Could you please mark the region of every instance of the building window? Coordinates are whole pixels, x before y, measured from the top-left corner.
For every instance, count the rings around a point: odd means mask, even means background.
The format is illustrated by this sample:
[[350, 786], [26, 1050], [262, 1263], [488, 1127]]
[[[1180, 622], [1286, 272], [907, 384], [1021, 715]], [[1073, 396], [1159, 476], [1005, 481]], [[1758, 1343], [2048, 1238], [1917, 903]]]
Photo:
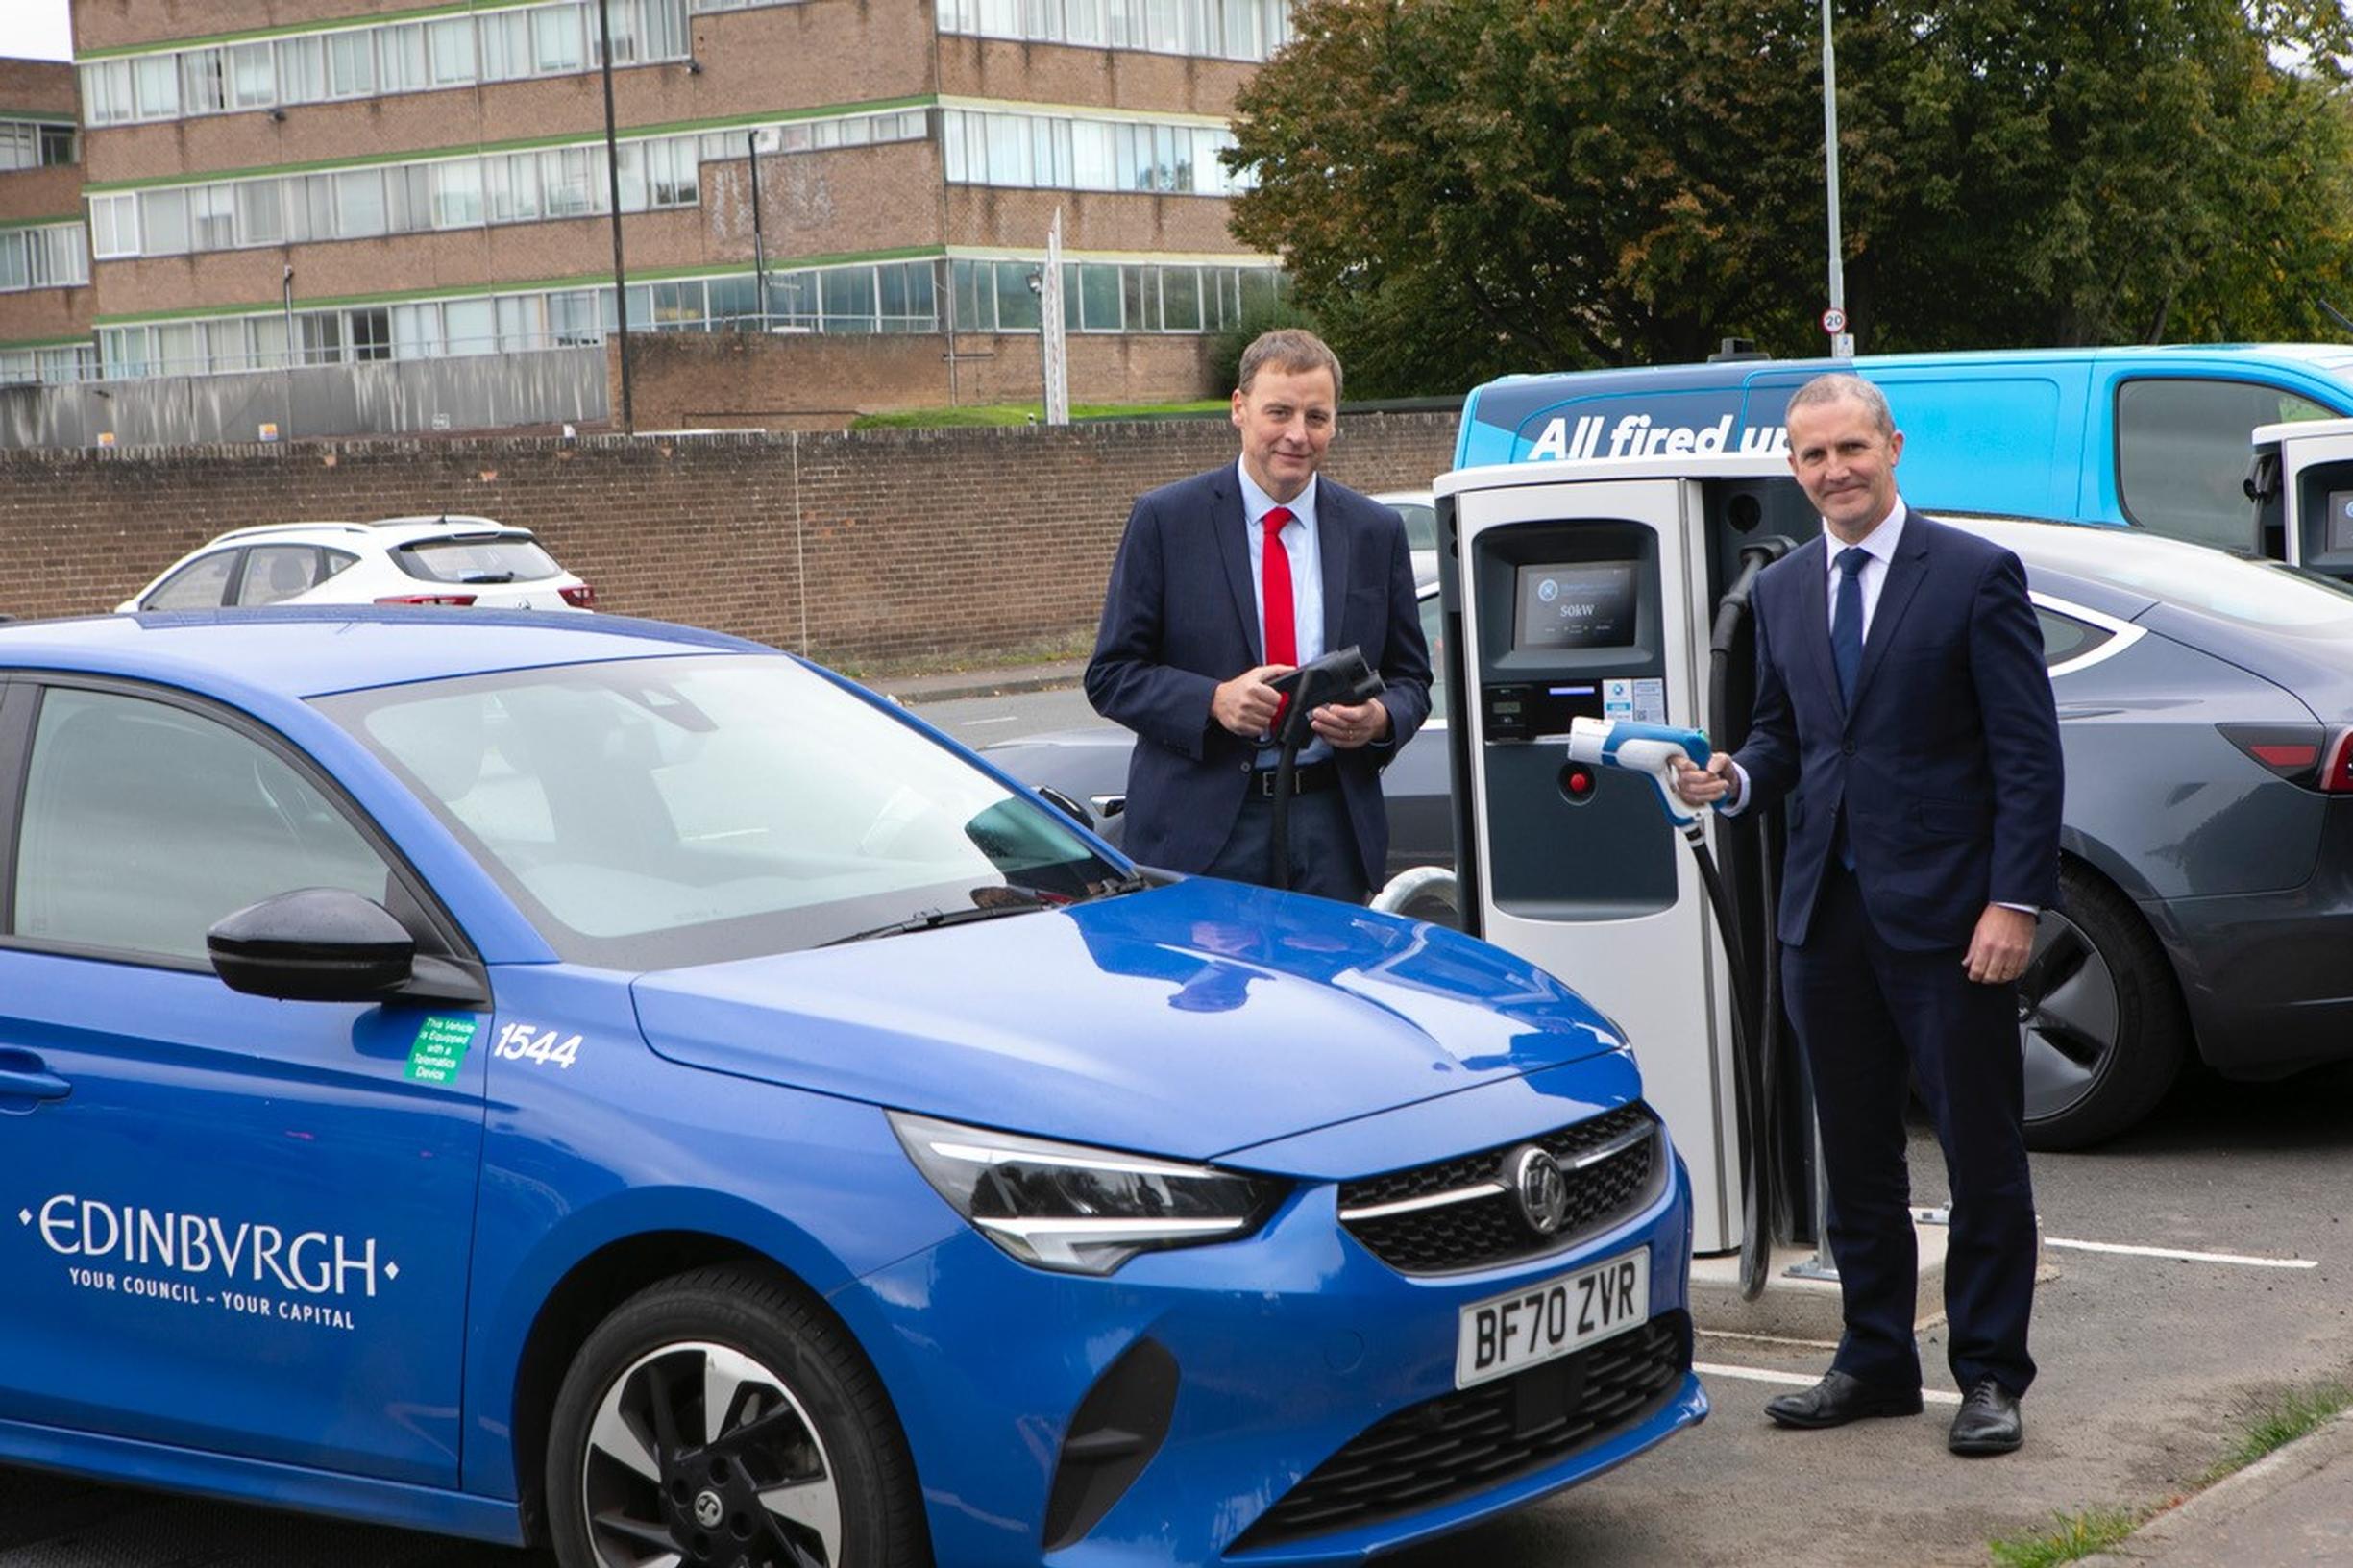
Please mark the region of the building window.
[[86, 284], [90, 281], [84, 227], [79, 221], [0, 230], [0, 293]]
[[[544, 1], [424, 21], [355, 25], [244, 43], [169, 49], [90, 62], [80, 67], [86, 116], [94, 126], [165, 119], [465, 86], [475, 82], [575, 74], [596, 67], [597, 0]], [[616, 64], [682, 61], [691, 52], [687, 0], [609, 0]]]
[[[1027, 284], [1040, 263], [1014, 259], [914, 259], [784, 269], [769, 273], [764, 312], [755, 279], [748, 271], [631, 285], [627, 310], [632, 331], [689, 331], [753, 330], [867, 334], [940, 331], [941, 288], [951, 288], [959, 331], [1036, 331], [1039, 300]], [[292, 314], [296, 362], [310, 365], [511, 353], [599, 345], [615, 325], [615, 296], [610, 286], [522, 291], [377, 306], [298, 309]], [[1071, 261], [1065, 266], [1066, 321], [1074, 331], [1214, 331], [1238, 319], [1240, 299], [1277, 296], [1285, 282], [1272, 268]], [[102, 328], [86, 372], [119, 378], [275, 369], [286, 362], [286, 315], [276, 308], [248, 316]], [[1193, 301], [1201, 326], [1187, 326], [1194, 317], [1177, 300]]]
[[0, 118], [0, 171], [38, 167], [69, 165], [76, 161], [76, 131], [72, 125], [32, 120]]
[[1227, 172], [1218, 155], [1235, 144], [1230, 131], [1222, 127], [1097, 120], [1007, 110], [944, 110], [942, 115], [943, 162], [949, 183], [992, 185], [1227, 196], [1247, 187], [1249, 181]]
[[94, 345], [84, 343], [16, 349], [0, 349], [0, 385], [66, 384], [96, 378], [98, 362]]
[[1290, 0], [939, 0], [939, 27], [942, 33], [1262, 62], [1290, 38]]
[[[601, 145], [586, 145], [396, 164], [308, 175], [289, 175], [88, 197], [92, 241], [99, 258], [209, 251], [592, 215], [606, 210], [609, 189]], [[633, 140], [620, 144], [623, 210], [631, 212], [694, 207], [700, 201], [699, 162], [703, 157], [747, 157], [746, 134], [721, 131]], [[916, 110], [789, 123], [802, 148], [921, 139], [926, 134], [926, 112]]]

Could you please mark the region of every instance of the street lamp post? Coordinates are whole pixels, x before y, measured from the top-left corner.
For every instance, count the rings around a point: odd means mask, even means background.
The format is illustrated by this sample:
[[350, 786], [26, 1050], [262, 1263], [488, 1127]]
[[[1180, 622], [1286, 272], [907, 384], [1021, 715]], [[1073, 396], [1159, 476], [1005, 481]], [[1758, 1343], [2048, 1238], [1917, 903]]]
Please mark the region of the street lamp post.
[[762, 132], [755, 128], [747, 132], [749, 188], [755, 253], [755, 284], [759, 329], [764, 335], [768, 331], [769, 311], [765, 284], [764, 240], [758, 167], [759, 147]]
[[1832, 0], [1821, 0], [1823, 93], [1825, 117], [1828, 246], [1828, 306], [1824, 325], [1835, 320], [1839, 325], [1831, 329], [1833, 357], [1853, 357], [1853, 337], [1845, 310], [1835, 61], [1832, 34]]
[[1044, 276], [1042, 267], [1030, 269], [1026, 277], [1026, 283], [1034, 298], [1040, 302], [1040, 319], [1039, 326], [1042, 417], [1050, 424], [1052, 413], [1052, 377], [1048, 357], [1047, 333], [1044, 312]]
[[283, 265], [282, 283], [282, 306], [284, 338], [282, 381], [284, 420], [282, 439], [290, 440], [293, 433], [293, 405], [292, 368], [295, 362], [296, 342], [292, 302], [292, 291], [295, 269], [290, 262]]
[[616, 297], [616, 325], [622, 404], [622, 421], [625, 433], [634, 434], [622, 216], [618, 170], [613, 83], [612, 39], [609, 15], [609, 0], [598, 0], [609, 205]]

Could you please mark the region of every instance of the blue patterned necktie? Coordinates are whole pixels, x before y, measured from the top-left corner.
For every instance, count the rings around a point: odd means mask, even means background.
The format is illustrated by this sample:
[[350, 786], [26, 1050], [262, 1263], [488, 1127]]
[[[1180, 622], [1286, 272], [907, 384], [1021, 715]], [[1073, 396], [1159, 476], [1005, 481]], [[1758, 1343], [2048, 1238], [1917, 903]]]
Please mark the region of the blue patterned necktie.
[[1870, 554], [1860, 546], [1843, 549], [1835, 558], [1840, 576], [1829, 631], [1834, 666], [1843, 702], [1851, 708], [1862, 653], [1864, 614], [1860, 574]]

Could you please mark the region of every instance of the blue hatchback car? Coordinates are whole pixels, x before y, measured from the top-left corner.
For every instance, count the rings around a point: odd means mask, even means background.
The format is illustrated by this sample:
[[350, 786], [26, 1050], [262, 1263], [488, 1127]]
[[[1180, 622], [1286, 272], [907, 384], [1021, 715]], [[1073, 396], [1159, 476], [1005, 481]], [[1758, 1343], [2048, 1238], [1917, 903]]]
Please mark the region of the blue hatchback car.
[[1435, 926], [1209, 880], [1158, 884], [968, 753], [852, 686], [758, 645], [645, 622], [356, 609], [127, 617], [0, 626], [0, 1459], [553, 1550], [565, 1567], [1347, 1562], [1519, 1506], [1627, 1459], [1707, 1412], [1691, 1366], [1686, 1181], [1612, 1027], [1540, 969]]

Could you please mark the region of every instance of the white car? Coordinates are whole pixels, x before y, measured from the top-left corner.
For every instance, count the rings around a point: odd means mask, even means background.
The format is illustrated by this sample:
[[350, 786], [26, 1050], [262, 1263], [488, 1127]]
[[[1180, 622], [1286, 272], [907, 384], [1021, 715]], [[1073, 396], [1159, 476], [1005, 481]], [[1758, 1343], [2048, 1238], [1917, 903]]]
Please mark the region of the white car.
[[595, 604], [594, 589], [556, 564], [528, 530], [477, 516], [452, 515], [390, 518], [372, 523], [330, 521], [258, 526], [223, 534], [183, 558], [117, 609], [122, 612], [290, 604], [380, 603], [587, 610]]
[[1434, 491], [1426, 490], [1385, 492], [1372, 495], [1369, 499], [1397, 510], [1404, 521], [1411, 551], [1412, 569], [1417, 586], [1434, 582], [1438, 576], [1436, 525]]

